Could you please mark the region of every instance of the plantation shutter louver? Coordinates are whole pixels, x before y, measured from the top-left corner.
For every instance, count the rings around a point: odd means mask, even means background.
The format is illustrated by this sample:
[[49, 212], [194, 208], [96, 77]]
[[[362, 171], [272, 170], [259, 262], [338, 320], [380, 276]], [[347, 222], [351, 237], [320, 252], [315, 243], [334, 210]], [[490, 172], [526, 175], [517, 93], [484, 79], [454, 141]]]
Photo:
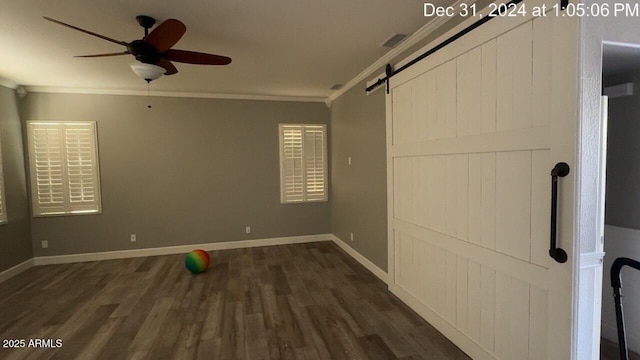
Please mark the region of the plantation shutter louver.
[[325, 179], [325, 129], [321, 126], [307, 126], [304, 130], [305, 139], [304, 142], [305, 146], [304, 151], [306, 178], [306, 197], [307, 201], [324, 201], [326, 196]]
[[92, 213], [100, 213], [99, 176], [95, 122], [28, 122], [29, 157], [30, 165], [34, 216]]
[[35, 214], [64, 213], [65, 207], [65, 199], [63, 168], [64, 155], [63, 154], [63, 128], [58, 124], [30, 124], [29, 135], [31, 135], [30, 144], [32, 152], [30, 159], [32, 176], [32, 191], [34, 210]]
[[303, 132], [301, 127], [293, 128], [289, 126], [283, 126], [281, 130], [282, 136], [282, 182], [283, 180], [282, 202], [299, 202], [304, 200], [304, 182], [302, 162], [303, 147], [302, 143], [303, 139]]
[[280, 124], [280, 135], [281, 183], [281, 203], [287, 203], [317, 201], [327, 201], [326, 162], [326, 125], [288, 125]]
[[66, 160], [68, 181], [69, 201], [73, 209], [78, 210], [85, 210], [89, 211], [94, 209], [96, 201], [96, 190], [97, 180], [95, 162], [96, 164], [93, 128], [85, 125], [67, 124], [65, 127]]
[[6, 205], [5, 200], [4, 177], [2, 164], [1, 141], [0, 142], [0, 224], [3, 224], [7, 222]]

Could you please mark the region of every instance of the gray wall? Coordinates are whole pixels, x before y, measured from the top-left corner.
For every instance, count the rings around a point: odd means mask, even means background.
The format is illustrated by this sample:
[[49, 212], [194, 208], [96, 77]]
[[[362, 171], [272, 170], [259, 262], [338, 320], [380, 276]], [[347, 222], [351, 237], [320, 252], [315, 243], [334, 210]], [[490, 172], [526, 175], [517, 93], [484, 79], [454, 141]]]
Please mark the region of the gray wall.
[[[384, 90], [379, 90], [367, 96], [364, 90], [366, 86], [364, 81], [347, 91], [332, 102], [331, 120], [332, 160], [332, 186], [331, 214], [332, 232], [359, 253], [383, 270], [387, 271], [387, 203], [386, 180], [386, 132], [385, 95]], [[419, 42], [408, 49], [391, 61], [392, 65], [406, 58], [411, 59], [425, 51], [424, 46], [434, 47], [437, 43], [436, 39], [460, 23], [463, 19], [459, 17], [454, 17]], [[476, 1], [477, 9], [482, 9], [493, 1], [487, 0]], [[368, 81], [385, 72], [383, 67], [368, 76]], [[352, 156], [352, 166], [347, 165], [348, 156]], [[354, 232], [354, 241], [350, 241], [350, 232]]]
[[[31, 93], [22, 102], [23, 120], [84, 120], [97, 121], [101, 175], [103, 215], [37, 218], [31, 222], [35, 256], [94, 252], [301, 235], [330, 233], [330, 203], [322, 203], [281, 205], [279, 199], [279, 172], [278, 123], [285, 122], [309, 123], [329, 123], [329, 111], [323, 103], [307, 103], [173, 98], [152, 98], [153, 109], [146, 108], [146, 97]], [[49, 249], [41, 249], [41, 240], [49, 240]], [[137, 243], [131, 243], [128, 236], [137, 233]], [[245, 226], [252, 226], [252, 234], [245, 234]]]
[[604, 79], [604, 87], [630, 82], [635, 82], [635, 95], [622, 97], [609, 100], [608, 141], [607, 166], [606, 209], [606, 224], [629, 228], [640, 229], [640, 165], [640, 106], [640, 71], [635, 73], [612, 76]]
[[[332, 172], [331, 185], [332, 203], [331, 220], [333, 234], [338, 237], [383, 270], [387, 271], [387, 220], [385, 98], [385, 91], [377, 91], [368, 96], [364, 93], [365, 83], [360, 83], [332, 102], [331, 117], [331, 134]], [[352, 165], [348, 165], [348, 157], [352, 157]], [[350, 233], [354, 233], [354, 241], [350, 241]]]
[[18, 113], [17, 96], [14, 90], [0, 86], [0, 133], [2, 148], [2, 163], [4, 174], [4, 180], [8, 221], [6, 225], [0, 225], [0, 272], [12, 267], [29, 259], [33, 256], [31, 241], [29, 204], [27, 197], [27, 189], [25, 173], [21, 123]]

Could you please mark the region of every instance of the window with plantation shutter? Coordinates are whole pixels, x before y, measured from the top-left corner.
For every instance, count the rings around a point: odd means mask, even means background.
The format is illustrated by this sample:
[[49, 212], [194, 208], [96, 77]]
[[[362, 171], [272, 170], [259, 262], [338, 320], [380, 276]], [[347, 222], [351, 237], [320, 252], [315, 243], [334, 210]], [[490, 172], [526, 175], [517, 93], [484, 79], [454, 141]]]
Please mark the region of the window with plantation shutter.
[[96, 122], [49, 122], [27, 121], [32, 200], [34, 216], [44, 216], [100, 213], [101, 208], [98, 157], [97, 148]]
[[280, 142], [281, 203], [290, 203], [324, 201], [328, 201], [326, 125], [315, 125], [279, 124]]
[[1, 138], [0, 141], [0, 224], [4, 224], [7, 222], [6, 205], [5, 197], [4, 180], [4, 176], [2, 164], [1, 142]]

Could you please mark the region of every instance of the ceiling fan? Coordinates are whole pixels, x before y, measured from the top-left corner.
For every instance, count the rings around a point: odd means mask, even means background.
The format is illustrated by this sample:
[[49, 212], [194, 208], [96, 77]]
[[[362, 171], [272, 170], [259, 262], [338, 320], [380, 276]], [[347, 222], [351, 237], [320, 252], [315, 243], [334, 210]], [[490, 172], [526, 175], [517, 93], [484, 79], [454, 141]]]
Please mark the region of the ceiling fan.
[[156, 23], [155, 19], [144, 15], [136, 16], [137, 21], [144, 29], [144, 37], [139, 40], [134, 40], [130, 42], [120, 41], [44, 16], [44, 19], [52, 22], [126, 47], [125, 51], [110, 53], [77, 56], [75, 57], [90, 58], [129, 55], [133, 55], [141, 64], [132, 64], [131, 66], [134, 72], [149, 82], [163, 75], [172, 75], [178, 72], [172, 61], [184, 63], [204, 65], [226, 65], [231, 62], [231, 58], [224, 56], [198, 52], [172, 49], [186, 31], [186, 27], [181, 21], [174, 19], [169, 19], [163, 22], [149, 33], [149, 29]]

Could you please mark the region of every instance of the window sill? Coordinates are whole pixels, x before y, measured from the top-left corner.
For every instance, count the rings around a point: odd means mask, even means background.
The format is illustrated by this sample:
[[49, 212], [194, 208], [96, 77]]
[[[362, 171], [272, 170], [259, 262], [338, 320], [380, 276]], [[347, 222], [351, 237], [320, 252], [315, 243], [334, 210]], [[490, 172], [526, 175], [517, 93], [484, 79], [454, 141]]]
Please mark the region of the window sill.
[[102, 215], [102, 211], [98, 211], [83, 212], [71, 213], [62, 213], [40, 214], [32, 214], [33, 218], [40, 218], [61, 217], [73, 217], [77, 216], [98, 215]]

